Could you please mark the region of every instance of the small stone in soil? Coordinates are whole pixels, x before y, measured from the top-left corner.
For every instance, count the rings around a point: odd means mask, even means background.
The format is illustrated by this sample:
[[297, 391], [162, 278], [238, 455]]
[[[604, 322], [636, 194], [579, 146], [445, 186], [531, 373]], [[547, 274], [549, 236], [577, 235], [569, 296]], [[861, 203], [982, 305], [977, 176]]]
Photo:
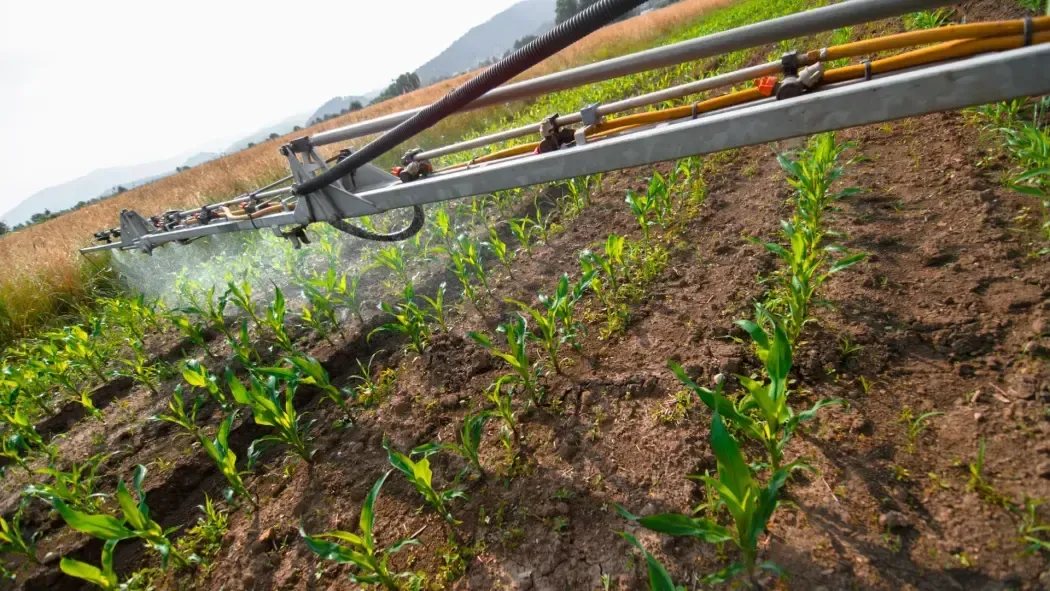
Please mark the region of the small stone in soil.
[[879, 516], [879, 522], [880, 526], [890, 529], [903, 529], [911, 526], [911, 523], [907, 516], [900, 512], [896, 511], [889, 511]]

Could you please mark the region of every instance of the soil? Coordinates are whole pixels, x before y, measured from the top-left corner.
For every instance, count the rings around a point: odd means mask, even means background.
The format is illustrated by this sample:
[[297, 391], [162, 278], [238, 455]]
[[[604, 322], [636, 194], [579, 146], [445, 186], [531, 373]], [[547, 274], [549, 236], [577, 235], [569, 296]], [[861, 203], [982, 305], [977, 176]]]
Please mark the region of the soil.
[[[1050, 589], [1050, 564], [1044, 554], [1025, 554], [1017, 535], [1020, 514], [979, 496], [967, 486], [980, 441], [986, 443], [985, 476], [996, 492], [1015, 503], [1050, 495], [1050, 258], [1034, 256], [1036, 202], [999, 184], [1010, 162], [958, 112], [839, 132], [839, 138], [854, 143], [844, 185], [865, 189], [840, 203], [828, 224], [845, 235], [844, 246], [869, 253], [867, 261], [833, 277], [794, 357], [792, 404], [798, 409], [830, 396], [847, 404], [826, 408], [791, 442], [788, 459], [807, 458], [817, 472], [795, 474], [762, 544], [761, 559], [775, 562], [785, 574], [770, 589]], [[421, 543], [392, 557], [395, 568], [426, 571], [432, 583], [455, 589], [601, 589], [604, 576], [614, 589], [647, 589], [644, 564], [616, 531], [630, 531], [686, 586], [736, 559], [734, 551], [690, 539], [658, 535], [628, 523], [610, 508], [615, 502], [639, 514], [687, 512], [704, 502], [703, 485], [684, 476], [716, 469], [707, 439], [711, 415], [696, 403], [676, 422], [661, 421], [683, 388], [666, 366], [673, 359], [702, 385], [721, 375], [757, 372], [759, 363], [733, 326], [768, 289], [758, 281], [778, 263], [748, 238], [774, 239], [781, 219], [791, 217], [790, 190], [768, 145], [712, 157], [701, 212], [670, 245], [670, 263], [632, 310], [625, 334], [601, 340], [598, 319], [581, 338], [583, 355], [563, 348], [564, 374], [543, 377], [549, 403], [519, 416], [528, 443], [524, 454], [512, 468], [498, 438], [496, 421], [488, 422], [481, 450], [488, 477], [464, 483], [471, 500], [453, 503], [454, 529], [429, 509], [401, 474], [391, 474], [378, 500], [376, 522], [380, 546], [416, 533]], [[465, 335], [470, 331], [488, 331], [515, 313], [504, 297], [535, 303], [537, 291], [551, 292], [560, 273], [578, 271], [577, 251], [598, 246], [610, 232], [641, 238], [623, 198], [628, 189], [645, 190], [651, 168], [608, 173], [590, 208], [530, 255], [520, 254], [509, 277], [492, 261], [493, 298], [479, 311], [466, 302], [457, 304], [449, 334], [437, 334], [423, 355], [401, 353], [404, 342], [389, 336], [365, 337], [383, 318], [349, 321], [331, 343], [315, 338], [313, 351], [340, 387], [378, 350], [373, 366], [397, 369], [396, 383], [378, 409], [361, 412], [352, 427], [335, 427], [339, 412], [318, 390], [300, 389], [295, 406], [315, 420], [312, 463], [271, 449], [247, 483], [262, 501], [258, 512], [231, 512], [231, 526], [211, 569], [168, 575], [157, 583], [163, 588], [238, 589], [354, 589], [346, 568], [317, 558], [300, 540], [297, 531], [355, 530], [362, 501], [373, 483], [390, 468], [382, 439], [403, 451], [424, 441], [453, 441], [466, 412], [488, 407], [484, 390], [507, 370]], [[107, 386], [105, 424], [71, 415], [51, 420], [64, 457], [79, 460], [108, 449], [101, 471], [108, 492], [139, 463], [151, 467], [145, 486], [152, 516], [165, 526], [192, 526], [206, 495], [218, 500], [226, 483], [196, 442], [170, 425], [145, 420], [165, 409], [174, 381], [157, 397], [127, 384]], [[57, 571], [60, 555], [97, 563], [101, 544], [66, 527], [35, 502], [22, 526], [43, 532], [38, 552], [44, 563], [21, 572], [17, 586], [27, 589], [81, 589], [79, 582]], [[116, 569], [123, 575], [158, 563], [139, 543], [119, 544]], [[959, 9], [970, 20], [1016, 15], [1010, 2], [980, 0]], [[230, 444], [238, 452], [266, 432], [241, 413]], [[460, 458], [432, 456], [436, 484], [449, 487], [464, 464]], [[924, 432], [911, 439], [902, 417], [937, 411]], [[423, 294], [450, 278], [435, 263], [416, 283]], [[10, 467], [3, 508], [9, 515], [24, 483]], [[187, 346], [169, 334], [152, 351], [167, 357]], [[219, 421], [217, 409], [204, 407], [202, 423]], [[205, 364], [217, 369], [222, 361], [196, 352]], [[213, 354], [230, 354], [215, 340]], [[589, 297], [584, 314], [598, 310]], [[751, 459], [761, 451], [745, 443]]]

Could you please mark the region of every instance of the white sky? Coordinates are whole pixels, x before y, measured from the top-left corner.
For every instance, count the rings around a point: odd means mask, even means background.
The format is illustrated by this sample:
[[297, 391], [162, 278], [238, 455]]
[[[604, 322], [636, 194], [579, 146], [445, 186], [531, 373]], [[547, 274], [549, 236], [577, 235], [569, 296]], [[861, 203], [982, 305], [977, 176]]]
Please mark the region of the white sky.
[[36, 191], [83, 175], [94, 169], [160, 160], [203, 149], [220, 150], [240, 136], [300, 112], [311, 112], [333, 96], [359, 94], [386, 85], [396, 74], [417, 68], [471, 28], [513, 4], [517, 0], [310, 0], [306, 2], [262, 0], [183, 0], [175, 2], [108, 0], [0, 0], [0, 214]]

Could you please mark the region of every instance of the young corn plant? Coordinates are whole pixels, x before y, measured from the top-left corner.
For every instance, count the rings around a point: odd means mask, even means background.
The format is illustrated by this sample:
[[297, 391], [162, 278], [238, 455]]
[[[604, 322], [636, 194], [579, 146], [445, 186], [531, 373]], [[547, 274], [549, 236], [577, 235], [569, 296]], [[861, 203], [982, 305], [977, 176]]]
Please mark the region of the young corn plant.
[[395, 332], [409, 338], [410, 342], [409, 348], [417, 353], [422, 354], [431, 337], [431, 332], [426, 319], [426, 315], [415, 302], [415, 295], [411, 283], [404, 288], [402, 302], [393, 307], [385, 302], [380, 303], [380, 309], [393, 317], [394, 321], [383, 324], [369, 333], [366, 340], [370, 340], [374, 334], [384, 332]]
[[540, 294], [539, 298], [541, 303], [546, 309], [554, 314], [561, 326], [559, 330], [562, 336], [562, 340], [569, 343], [579, 353], [582, 349], [576, 338], [577, 332], [583, 325], [575, 319], [575, 306], [583, 296], [586, 289], [593, 284], [594, 279], [598, 271], [593, 269], [585, 273], [576, 283], [570, 286], [567, 274], [563, 274], [559, 279], [554, 296], [550, 297]]
[[532, 317], [535, 328], [531, 333], [534, 340], [540, 343], [547, 354], [556, 373], [562, 373], [558, 357], [558, 353], [563, 339], [559, 331], [557, 312], [552, 308], [546, 308], [542, 311], [534, 308], [522, 302], [508, 298], [504, 301], [518, 306], [521, 311]]
[[464, 266], [470, 269], [474, 276], [482, 286], [486, 292], [489, 292], [489, 286], [487, 280], [487, 274], [483, 264], [480, 246], [480, 243], [470, 236], [466, 234], [462, 234], [457, 237], [455, 250], [449, 253], [451, 257], [457, 257], [461, 259]]
[[433, 299], [425, 295], [420, 296], [425, 302], [430, 309], [425, 313], [431, 320], [437, 323], [443, 333], [449, 333], [448, 329], [446, 315], [444, 307], [444, 298], [446, 291], [446, 283], [442, 281]]
[[509, 219], [508, 224], [514, 237], [518, 240], [520, 247], [524, 250], [526, 255], [531, 255], [532, 242], [535, 231], [534, 224], [536, 223], [528, 217]]
[[151, 363], [146, 351], [140, 341], [131, 341], [130, 345], [133, 355], [133, 359], [118, 359], [126, 367], [126, 371], [121, 373], [130, 377], [137, 383], [145, 387], [155, 396], [159, 396], [159, 388], [161, 380], [172, 373], [170, 367], [166, 363], [160, 362]]
[[270, 329], [274, 336], [278, 347], [287, 353], [296, 354], [295, 348], [291, 338], [287, 331], [285, 324], [286, 312], [286, 302], [281, 289], [275, 286], [275, 296], [273, 301], [266, 309], [263, 321], [264, 325]]
[[705, 582], [712, 583], [726, 582], [741, 574], [754, 586], [757, 571], [766, 570], [779, 572], [776, 566], [770, 563], [757, 564], [759, 538], [764, 533], [767, 523], [779, 504], [779, 494], [791, 471], [800, 466], [794, 463], [775, 470], [765, 486], [755, 479], [738, 443], [727, 430], [720, 414], [716, 411], [712, 422], [710, 442], [717, 459], [717, 479], [706, 475], [699, 477], [716, 491], [719, 499], [732, 518], [732, 527], [725, 527], [711, 519], [679, 514], [661, 514], [639, 517], [616, 505], [615, 509], [624, 517], [654, 531], [666, 534], [698, 537], [708, 543], [717, 544], [731, 541], [741, 553], [741, 560], [706, 578]]
[[205, 325], [188, 314], [175, 310], [168, 314], [169, 320], [190, 343], [202, 349], [210, 356], [211, 353], [207, 346], [205, 335], [207, 330]]
[[389, 441], [384, 438], [383, 446], [387, 451], [391, 465], [405, 476], [436, 512], [452, 525], [457, 525], [461, 523], [455, 519], [448, 508], [448, 504], [456, 498], [467, 499], [465, 493], [458, 489], [450, 489], [443, 491], [438, 491], [433, 487], [432, 474], [428, 458], [424, 457], [417, 461], [413, 461], [409, 456], [399, 453], [390, 446]]
[[486, 412], [475, 414], [468, 413], [464, 418], [463, 423], [459, 431], [457, 443], [438, 443], [432, 442], [419, 446], [412, 450], [411, 455], [423, 454], [425, 458], [434, 453], [440, 451], [447, 451], [461, 456], [469, 462], [463, 473], [459, 474], [455, 480], [459, 481], [465, 475], [465, 471], [473, 468], [477, 473], [479, 477], [484, 478], [485, 474], [479, 455], [479, 451], [485, 423], [493, 414]]
[[0, 552], [10, 554], [21, 555], [33, 563], [37, 564], [41, 563], [36, 556], [36, 540], [40, 532], [35, 533], [27, 538], [23, 532], [20, 524], [24, 506], [24, 500], [12, 517], [10, 521], [0, 516]]
[[69, 576], [86, 581], [106, 591], [116, 591], [121, 589], [118, 578], [113, 565], [113, 553], [119, 540], [106, 540], [103, 546], [101, 557], [101, 568], [84, 562], [66, 557], [62, 557], [60, 561], [60, 570]]
[[527, 325], [524, 317], [518, 315], [515, 321], [499, 325], [497, 331], [505, 336], [509, 350], [505, 352], [495, 346], [490, 338], [485, 334], [477, 332], [469, 332], [468, 336], [486, 349], [493, 355], [503, 360], [509, 365], [513, 372], [508, 378], [507, 383], [519, 386], [529, 397], [532, 401], [538, 404], [542, 402], [543, 393], [537, 382], [537, 368], [530, 362], [527, 350], [527, 342], [528, 334]]
[[328, 398], [334, 402], [346, 416], [350, 416], [350, 409], [347, 403], [348, 392], [339, 389], [332, 385], [327, 372], [317, 359], [306, 355], [296, 355], [284, 358], [284, 362], [288, 364], [290, 368], [275, 367], [257, 369], [258, 373], [274, 376], [285, 381], [295, 381], [299, 384], [313, 385], [322, 390]]
[[511, 265], [514, 255], [505, 242], [501, 240], [494, 226], [488, 227], [488, 240], [482, 243], [485, 246], [491, 250], [504, 268], [509, 277], [513, 277]]
[[650, 239], [650, 227], [655, 223], [651, 218], [655, 215], [658, 209], [658, 202], [648, 194], [642, 195], [630, 190], [628, 190], [625, 202], [630, 206], [631, 212], [641, 228], [644, 242], [648, 243]]
[[37, 469], [38, 473], [51, 476], [53, 481], [47, 484], [41, 483], [27, 486], [24, 491], [26, 495], [40, 498], [53, 504], [60, 502], [77, 509], [88, 511], [96, 511], [104, 495], [96, 492], [97, 486], [97, 471], [100, 465], [108, 456], [107, 454], [98, 454], [80, 463], [71, 462], [68, 470], [59, 470], [54, 463], [56, 458], [52, 457], [47, 468]]
[[[756, 323], [748, 321], [740, 321], [736, 323], [747, 331], [756, 345], [759, 357], [765, 364], [765, 377], [760, 380], [754, 380], [747, 376], [737, 376], [747, 392], [736, 404], [722, 395], [720, 382], [715, 391], [696, 385], [675, 362], [670, 362], [669, 366], [678, 378], [697, 395], [704, 404], [728, 420], [736, 429], [763, 444], [769, 457], [771, 468], [774, 472], [781, 467], [784, 449], [801, 423], [814, 418], [820, 409], [828, 405], [843, 404], [843, 400], [831, 399], [821, 399], [812, 408], [796, 414], [788, 403], [788, 377], [792, 364], [792, 350], [786, 332], [774, 319], [772, 336]], [[756, 414], [760, 419], [751, 418]]]
[[399, 591], [402, 587], [398, 580], [413, 578], [413, 573], [391, 573], [388, 564], [389, 556], [401, 550], [406, 546], [419, 544], [418, 540], [411, 538], [398, 541], [384, 549], [377, 548], [374, 531], [375, 511], [375, 504], [382, 486], [391, 472], [389, 470], [374, 484], [366, 498], [360, 514], [358, 533], [343, 531], [333, 531], [310, 536], [300, 527], [300, 534], [309, 549], [322, 558], [344, 564], [350, 564], [357, 568], [350, 576], [351, 582], [360, 585], [381, 585], [389, 591]]
[[294, 381], [285, 385], [283, 398], [276, 377], [270, 375], [265, 381], [250, 375], [248, 388], [244, 386], [231, 370], [227, 369], [226, 380], [234, 399], [238, 404], [250, 407], [256, 424], [271, 427], [277, 432], [261, 438], [256, 443], [284, 443], [297, 455], [307, 462], [311, 462], [313, 453], [308, 446], [309, 439], [308, 433], [313, 421], [301, 425], [302, 417], [294, 408], [293, 401], [296, 385]]
[[46, 362], [39, 360], [33, 360], [33, 363], [55, 383], [61, 386], [61, 391], [69, 401], [80, 404], [88, 414], [101, 421], [104, 419], [102, 411], [95, 406], [91, 394], [90, 385], [79, 380], [77, 376], [77, 372], [66, 358], [58, 354]]
[[218, 428], [214, 440], [200, 433], [199, 439], [208, 456], [214, 461], [228, 482], [229, 486], [225, 492], [225, 500], [234, 506], [236, 498], [241, 498], [249, 502], [253, 507], [257, 507], [257, 502], [247, 489], [242, 479], [243, 473], [236, 468], [237, 456], [229, 446], [228, 439], [233, 423], [236, 418], [236, 410], [224, 419]]
[[394, 245], [377, 251], [373, 258], [375, 268], [384, 267], [394, 274], [402, 286], [408, 286], [411, 282], [407, 262], [404, 256], [403, 247], [399, 245]]
[[233, 281], [232, 276], [228, 275], [226, 278], [227, 282], [227, 291], [225, 296], [228, 300], [233, 302], [236, 307], [242, 310], [257, 327], [262, 327], [263, 323], [262, 319], [257, 313], [257, 306], [252, 297], [252, 289], [251, 285], [248, 281], [244, 281], [239, 285]]
[[240, 322], [240, 327], [237, 333], [230, 333], [228, 342], [237, 360], [246, 368], [250, 368], [261, 362], [261, 358], [254, 346], [249, 333], [248, 324], [248, 320], [244, 319]]
[[185, 400], [182, 385], [180, 384], [176, 386], [171, 399], [168, 404], [170, 414], [159, 414], [151, 417], [151, 420], [168, 422], [176, 425], [188, 431], [193, 434], [198, 434], [199, 428], [196, 423], [197, 413], [204, 399], [199, 395], [194, 398], [193, 405], [187, 413]]
[[220, 385], [217, 377], [210, 373], [208, 369], [196, 359], [188, 359], [182, 365], [182, 378], [192, 387], [204, 391], [227, 413], [232, 411], [234, 407], [234, 401], [230, 399]]
[[[496, 406], [490, 413], [501, 420], [500, 439], [508, 453], [512, 453], [516, 444], [521, 445], [524, 441], [518, 423], [516, 413], [513, 408], [512, 398], [513, 376], [507, 375], [499, 378], [492, 384], [486, 392], [486, 398]], [[512, 387], [505, 389], [505, 384]]]
[[551, 237], [562, 230], [560, 225], [552, 221], [556, 212], [552, 212], [544, 216], [537, 202], [535, 209], [535, 219], [532, 226], [540, 242], [544, 244], [548, 244]]
[[101, 317], [89, 318], [88, 325], [90, 333], [79, 326], [66, 327], [62, 332], [49, 334], [54, 344], [59, 345], [63, 357], [79, 369], [93, 376], [101, 382], [106, 382], [107, 378], [103, 370], [113, 348], [103, 334], [104, 328]]
[[55, 508], [69, 526], [76, 530], [115, 544], [122, 540], [133, 538], [141, 539], [146, 545], [161, 554], [162, 568], [166, 568], [170, 558], [179, 566], [186, 566], [197, 560], [195, 556], [184, 556], [175, 546], [169, 538], [170, 534], [178, 528], [174, 527], [166, 530], [150, 518], [145, 494], [142, 488], [147, 469], [141, 465], [137, 465], [132, 482], [140, 500], [136, 503], [122, 478], [118, 482], [116, 497], [123, 515], [123, 519], [104, 514], [92, 514], [76, 510], [59, 500], [54, 501]]

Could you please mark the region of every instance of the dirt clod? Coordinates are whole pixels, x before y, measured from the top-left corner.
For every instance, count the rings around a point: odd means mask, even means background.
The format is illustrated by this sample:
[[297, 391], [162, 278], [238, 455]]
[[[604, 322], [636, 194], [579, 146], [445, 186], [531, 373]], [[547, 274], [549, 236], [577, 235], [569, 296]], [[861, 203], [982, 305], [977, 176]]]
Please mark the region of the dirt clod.
[[911, 521], [907, 516], [900, 512], [896, 511], [889, 511], [880, 515], [879, 520], [880, 526], [893, 530], [908, 528], [912, 525]]

